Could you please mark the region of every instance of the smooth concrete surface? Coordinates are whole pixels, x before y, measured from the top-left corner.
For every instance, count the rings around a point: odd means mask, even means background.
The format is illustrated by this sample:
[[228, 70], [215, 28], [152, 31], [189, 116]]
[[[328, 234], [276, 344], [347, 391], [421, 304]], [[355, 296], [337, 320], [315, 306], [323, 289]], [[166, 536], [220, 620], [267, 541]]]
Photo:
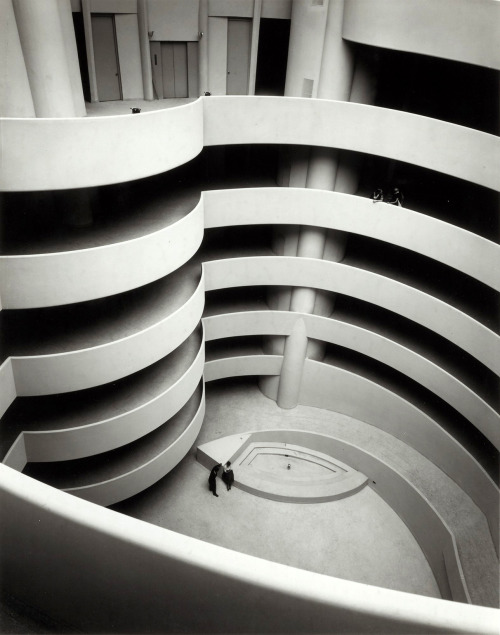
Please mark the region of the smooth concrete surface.
[[[2, 119], [2, 148], [4, 167], [0, 180], [1, 191], [51, 190], [88, 187], [131, 181], [161, 173], [183, 164], [197, 156], [204, 146], [242, 144], [287, 144], [329, 147], [377, 155], [444, 173], [497, 191], [500, 186], [495, 168], [500, 160], [500, 140], [496, 136], [446, 122], [401, 111], [339, 101], [283, 97], [229, 96], [204, 97], [180, 107], [135, 115], [54, 119]], [[379, 136], [380, 129], [391, 129], [392, 135]], [[64, 142], [72, 137], [71, 147]]]
[[205, 411], [204, 389], [201, 385], [182, 409], [162, 426], [139, 440], [122, 448], [101, 455], [75, 461], [67, 461], [59, 463], [36, 463], [28, 464], [24, 472], [36, 479], [69, 492], [74, 495], [104, 506], [110, 505], [133, 496], [147, 488], [167, 474], [186, 454], [199, 433]]
[[101, 453], [129, 443], [150, 432], [172, 417], [189, 399], [195, 390], [203, 373], [204, 349], [200, 333], [193, 333], [181, 346], [158, 362], [138, 373], [107, 386], [80, 393], [28, 399], [19, 398], [2, 421], [2, 431], [0, 443], [4, 463], [11, 466], [12, 442], [24, 443], [27, 460], [36, 462], [70, 460]]
[[[489, 526], [493, 543], [498, 552], [499, 544], [498, 522], [499, 502], [499, 492], [493, 475], [458, 441], [423, 410], [406, 398], [399, 396], [398, 391], [379, 385], [377, 381], [333, 365], [306, 360], [299, 404], [330, 410], [358, 418], [390, 434], [404, 442], [438, 466], [467, 493], [485, 516]], [[268, 387], [260, 386], [269, 398], [276, 400], [278, 387], [280, 356], [262, 355], [249, 353], [245, 356], [231, 356], [207, 362], [205, 376], [206, 381], [230, 377], [275, 375], [267, 380]]]
[[359, 234], [414, 251], [461, 271], [500, 291], [500, 275], [494, 265], [500, 256], [498, 245], [473, 233], [414, 210], [397, 207], [383, 203], [375, 205], [366, 197], [323, 191], [288, 187], [235, 190], [209, 191], [203, 192], [203, 203], [205, 215], [205, 228], [263, 224], [289, 225], [304, 224]]
[[[0, 257], [0, 289], [3, 308], [8, 309], [37, 308], [62, 305], [86, 301], [121, 293], [146, 285], [168, 275], [189, 261], [199, 248], [203, 238], [203, 207], [200, 202], [192, 211], [178, 221], [159, 231], [133, 240], [85, 250], [35, 256], [8, 256]], [[79, 281], [78, 285], [74, 284], [75, 279]]]
[[[3, 173], [0, 186], [4, 191], [25, 191], [81, 188], [121, 183], [154, 175], [170, 170], [196, 157], [203, 148], [203, 103], [200, 99], [182, 106], [138, 114], [114, 115], [103, 117], [91, 117], [56, 119], [29, 119], [34, 126], [23, 131], [18, 126], [24, 119], [2, 119], [2, 148], [15, 147], [17, 156], [22, 158], [24, 177], [15, 176], [20, 168], [13, 155], [7, 157], [4, 153]], [[36, 170], [29, 169], [26, 158], [36, 152], [40, 158]], [[72, 138], [72, 144], [67, 143], [68, 138]], [[57, 145], [60, 151], [54, 150]]]
[[[469, 0], [455, 0], [451, 3], [447, 0], [371, 0], [345, 0], [344, 19], [342, 33], [343, 38], [357, 43], [444, 58], [492, 68], [500, 69], [500, 55], [497, 44], [500, 38], [500, 7], [496, 0], [475, 0], [472, 5]], [[411, 23], [411, 29], [405, 28]]]
[[[500, 139], [496, 136], [446, 122], [405, 112], [354, 103], [316, 99], [281, 97], [204, 97], [204, 145], [272, 143], [328, 147], [371, 154], [401, 161], [454, 176], [499, 191], [500, 184], [495, 167], [500, 160]], [[379, 130], [391, 130], [391, 135], [381, 135]], [[462, 152], [465, 146], [469, 152]]]
[[[427, 357], [405, 345], [365, 328], [338, 319], [303, 315], [308, 337], [314, 339], [342, 346], [373, 358], [403, 373], [442, 398], [471, 422], [500, 450], [500, 419], [495, 410], [470, 388], [458, 378]], [[203, 320], [207, 341], [235, 337], [262, 335], [289, 335], [297, 316], [288, 311], [255, 310], [251, 304], [245, 307], [241, 304], [234, 306], [229, 304], [215, 312], [215, 307], [211, 307], [211, 315], [205, 312]]]
[[[252, 380], [232, 380], [220, 383], [210, 383], [207, 387], [207, 414], [197, 445], [240, 432], [243, 436], [248, 430], [292, 428], [333, 435], [356, 444], [378, 456], [410, 480], [418, 488], [441, 515], [456, 537], [466, 579], [474, 603], [498, 606], [498, 563], [484, 517], [456, 484], [421, 455], [387, 433], [349, 417], [315, 408], [300, 406], [290, 411], [279, 409], [276, 404], [262, 396]], [[416, 583], [416, 570], [403, 573], [402, 564], [407, 556], [399, 560], [394, 571], [387, 571], [382, 563], [364, 569], [363, 559], [347, 552], [347, 545], [340, 545], [332, 552], [327, 547], [299, 550], [301, 545], [311, 545], [311, 538], [330, 541], [334, 532], [320, 533], [321, 522], [308, 525], [308, 514], [325, 513], [326, 527], [343, 519], [343, 512], [336, 513], [333, 503], [321, 510], [321, 505], [307, 505], [308, 512], [295, 521], [293, 515], [298, 506], [252, 498], [252, 507], [248, 503], [248, 495], [233, 489], [227, 493], [220, 480], [218, 500], [209, 494], [206, 482], [208, 473], [195, 460], [193, 452], [162, 481], [139, 497], [123, 502], [118, 509], [142, 519], [249, 553], [272, 559], [280, 558], [304, 567], [319, 566], [323, 572], [328, 566], [330, 574], [349, 577], [351, 565], [368, 577], [387, 574], [386, 584], [402, 574], [402, 581], [408, 577]], [[365, 490], [338, 504], [349, 506], [363, 495], [371, 499], [372, 490]], [[375, 557], [385, 539], [378, 535], [368, 558]], [[367, 518], [364, 528], [364, 541], [369, 541], [373, 522]], [[308, 527], [297, 541], [293, 536], [303, 521]], [[331, 564], [322, 556], [328, 552], [332, 558]], [[332, 504], [332, 517], [325, 509]], [[283, 527], [283, 531], [276, 531], [274, 527]], [[296, 528], [290, 536], [290, 527]]]
[[32, 96], [15, 16], [12, 0], [1, 0], [0, 4], [2, 17], [0, 28], [1, 32], [0, 43], [0, 58], [2, 62], [2, 68], [0, 76], [0, 117], [34, 117], [35, 113]]
[[[496, 635], [498, 610], [455, 603], [343, 580], [267, 561], [201, 541], [125, 516], [67, 495], [1, 465], [2, 487], [0, 494], [4, 521], [0, 527], [3, 548], [0, 552], [2, 570], [12, 595], [32, 608], [84, 632], [109, 633], [208, 633], [350, 633], [411, 634], [451, 634]], [[51, 576], [33, 576], [34, 571], [51, 571]]]
[[[306, 451], [328, 453], [323, 457], [332, 457], [329, 461], [336, 461], [340, 458], [349, 465], [369, 475], [370, 486], [398, 515], [414, 536], [430, 565], [443, 598], [470, 603], [470, 598], [464, 578], [454, 538], [439, 514], [405, 478], [378, 458], [354, 445], [346, 443], [334, 437], [300, 430], [289, 429], [285, 430], [264, 430], [251, 433], [249, 440], [242, 442], [242, 453], [230, 457], [238, 477], [234, 482], [242, 489], [259, 495], [258, 491], [247, 487], [248, 481], [253, 481], [251, 473], [255, 472], [256, 484], [261, 484], [264, 476], [271, 477], [275, 485], [281, 484], [281, 488], [275, 489], [273, 493], [285, 493], [287, 481], [289, 493], [295, 492], [296, 498], [290, 501], [308, 502], [298, 495], [308, 486], [310, 495], [318, 494], [328, 494], [320, 474], [306, 476], [301, 476], [305, 470], [293, 462], [294, 450], [300, 448], [302, 454]], [[281, 471], [272, 473], [268, 471], [262, 474], [264, 469], [253, 468], [253, 463], [262, 456], [262, 462], [278, 456], [269, 455], [276, 447], [266, 447], [267, 442], [274, 446], [271, 439], [283, 439], [290, 454], [288, 459], [281, 459]], [[358, 487], [368, 479], [359, 473]], [[345, 474], [336, 477], [347, 485], [348, 478]], [[197, 460], [207, 443], [197, 449]], [[254, 456], [254, 450], [265, 453]], [[213, 460], [208, 464], [204, 463], [210, 470]], [[298, 476], [294, 475], [294, 470], [298, 470]], [[275, 500], [284, 500], [276, 496]]]
[[267, 285], [271, 284], [318, 288], [344, 294], [382, 307], [412, 320], [449, 340], [477, 359], [495, 373], [500, 374], [500, 338], [485, 326], [453, 306], [412, 286], [366, 270], [344, 264], [312, 259], [270, 256], [272, 257], [242, 257], [206, 262], [203, 268], [206, 278], [206, 291], [241, 286]]
[[[201, 317], [204, 301], [204, 284], [191, 276], [181, 277], [174, 285], [167, 279], [160, 281], [161, 294], [154, 295], [154, 289], [139, 289], [139, 296], [132, 300], [126, 311], [113, 311], [113, 304], [107, 310], [92, 314], [93, 320], [86, 322], [90, 316], [73, 314], [79, 321], [79, 328], [55, 333], [52, 322], [52, 333], [42, 342], [23, 338], [24, 356], [13, 356], [13, 366], [18, 396], [50, 394], [93, 387], [131, 374], [160, 359], [180, 345], [195, 328]], [[48, 348], [44, 351], [38, 348], [36, 357], [34, 349], [40, 344]], [[91, 341], [96, 336], [102, 340], [92, 345]], [[168, 290], [174, 290], [174, 298], [169, 295]], [[79, 340], [81, 347], [75, 345]], [[80, 359], [76, 365], [74, 359]]]

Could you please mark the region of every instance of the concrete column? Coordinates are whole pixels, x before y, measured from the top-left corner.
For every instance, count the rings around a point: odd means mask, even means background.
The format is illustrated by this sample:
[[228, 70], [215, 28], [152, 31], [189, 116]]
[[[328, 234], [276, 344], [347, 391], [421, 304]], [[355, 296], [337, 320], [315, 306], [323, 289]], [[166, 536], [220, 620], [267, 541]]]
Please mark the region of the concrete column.
[[286, 409], [290, 409], [297, 406], [299, 397], [303, 371], [306, 356], [308, 339], [307, 337], [305, 324], [303, 319], [298, 319], [295, 324], [291, 333], [286, 339], [285, 343], [285, 347], [277, 396], [277, 403], [279, 407]]
[[[351, 47], [342, 40], [343, 0], [327, 0], [321, 5], [314, 5], [308, 0], [294, 0], [292, 7], [292, 17], [289, 54], [285, 94], [291, 96], [310, 96], [319, 98], [345, 101], [349, 99], [352, 85], [354, 62]], [[339, 152], [329, 148], [311, 148], [305, 187], [333, 191], [337, 189], [337, 182], [341, 188], [347, 187], [347, 180], [352, 177], [349, 171], [345, 177], [340, 167]], [[342, 232], [329, 231], [311, 226], [303, 226], [300, 230], [297, 251], [297, 257], [322, 259], [326, 258], [337, 261], [342, 260], [345, 254], [347, 235]], [[328, 316], [333, 313], [335, 302], [335, 294], [319, 292], [312, 288], [292, 288], [290, 304], [290, 311]], [[297, 400], [300, 389], [296, 376], [282, 371], [278, 392], [289, 395], [287, 402], [292, 404], [291, 392], [295, 390]], [[325, 347], [324, 343], [313, 341], [307, 348], [307, 355], [314, 359], [323, 359]], [[296, 338], [288, 338], [285, 347], [291, 360], [296, 359], [300, 353], [291, 351], [293, 346], [301, 347], [302, 343]]]
[[0, 0], [0, 117], [35, 117], [35, 111], [16, 21], [12, 0]]
[[260, 26], [262, 6], [262, 0], [254, 0], [254, 5], [252, 27], [251, 44], [250, 59], [249, 72], [248, 95], [255, 95], [256, 74]]
[[314, 98], [317, 93], [317, 87], [321, 66], [321, 61], [328, 11], [328, 0], [322, 5], [313, 5], [311, 0], [293, 0], [292, 6], [287, 70], [285, 86], [285, 96], [299, 97], [304, 96], [304, 89], [312, 88], [311, 93]]
[[85, 40], [90, 92], [91, 102], [94, 103], [99, 101], [97, 85], [97, 80], [95, 64], [91, 16], [91, 0], [81, 0], [82, 15], [84, 26]]
[[199, 59], [199, 89], [200, 95], [204, 95], [205, 92], [209, 91], [208, 82], [208, 0], [199, 0], [199, 43], [198, 47]]
[[59, 6], [59, 11], [68, 67], [69, 77], [72, 90], [74, 107], [76, 115], [81, 117], [86, 116], [86, 109], [83, 91], [77, 47], [71, 5], [68, 0], [58, 0]]
[[148, 14], [147, 11], [147, 0], [137, 0], [138, 23], [142, 74], [144, 98], [149, 101], [154, 100], [152, 73], [149, 38]]
[[73, 95], [73, 89], [70, 78], [70, 74], [66, 57], [66, 44], [60, 17], [58, 0], [47, 0], [41, 2], [30, 0], [14, 0], [13, 5], [36, 114], [37, 117], [77, 117]]

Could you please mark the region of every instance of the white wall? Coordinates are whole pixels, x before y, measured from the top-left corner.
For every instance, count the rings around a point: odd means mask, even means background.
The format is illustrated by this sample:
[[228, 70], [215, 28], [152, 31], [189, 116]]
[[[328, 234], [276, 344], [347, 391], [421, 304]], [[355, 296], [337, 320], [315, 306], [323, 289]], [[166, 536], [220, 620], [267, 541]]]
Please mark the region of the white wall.
[[150, 41], [197, 41], [199, 29], [198, 21], [199, 5], [199, 0], [148, 0], [147, 4], [148, 10], [148, 23], [149, 31], [155, 31]]
[[[299, 400], [300, 404], [339, 412], [375, 426], [397, 438], [419, 452], [442, 470], [466, 492], [486, 517], [497, 554], [499, 550], [498, 522], [499, 504], [499, 492], [497, 486], [474, 457], [449, 434], [421, 410], [398, 395], [368, 379], [340, 368], [306, 359], [303, 374]], [[274, 365], [281, 366], [280, 356], [272, 356], [250, 355], [245, 357], [226, 357], [206, 363], [206, 381], [223, 377], [251, 375], [273, 375]], [[266, 396], [276, 400], [277, 386], [271, 387]]]
[[204, 263], [206, 290], [257, 285], [279, 285], [317, 288], [340, 293], [366, 301], [394, 312], [434, 331], [465, 350], [497, 374], [500, 374], [500, 337], [472, 318], [446, 303], [415, 288], [369, 271], [333, 262], [304, 258], [265, 256], [261, 257], [231, 258]]
[[115, 14], [115, 21], [116, 35], [122, 92], [122, 96], [124, 100], [133, 99], [143, 99], [144, 97], [139, 39], [138, 20], [136, 12], [131, 14]]
[[[194, 392], [202, 376], [204, 367], [204, 343], [194, 361], [179, 379], [162, 393], [129, 411], [105, 420], [100, 420], [83, 426], [59, 430], [32, 431], [23, 433], [27, 461], [37, 462], [71, 460], [85, 457], [111, 450], [136, 440], [154, 430], [174, 416], [187, 402]], [[8, 455], [3, 462], [11, 466]]]
[[500, 3], [496, 0], [452, 0], [404, 0], [369, 0], [345, 0], [343, 34], [345, 39], [364, 44], [391, 49], [412, 52], [500, 69]]
[[131, 374], [148, 366], [162, 358], [179, 346], [193, 331], [200, 321], [204, 305], [204, 280], [202, 279], [193, 295], [175, 312], [151, 326], [122, 339], [91, 348], [58, 354], [27, 357], [11, 357], [18, 396], [29, 396], [53, 394], [81, 390], [113, 381]]
[[455, 268], [500, 291], [500, 271], [496, 264], [500, 258], [500, 246], [495, 243], [458, 227], [412, 210], [382, 203], [374, 205], [370, 199], [340, 193], [302, 188], [252, 188], [206, 191], [203, 195], [206, 228], [261, 224], [297, 224], [323, 227], [363, 235], [406, 248]]
[[[78, 188], [130, 181], [167, 171], [185, 163], [198, 155], [203, 146], [203, 104], [201, 99], [183, 106], [133, 115], [63, 119], [10, 119], [1, 122], [2, 137], [0, 141], [0, 148], [3, 154], [3, 162], [0, 177], [0, 188], [4, 191], [28, 191]], [[23, 121], [33, 125], [23, 127]]]
[[0, 367], [0, 418], [4, 414], [16, 397], [16, 390], [11, 360], [10, 357], [4, 361]]
[[[500, 191], [500, 183], [496, 167], [500, 162], [500, 138], [492, 135], [442, 121], [404, 112], [355, 103], [285, 97], [267, 97], [231, 96], [223, 99], [213, 97], [204, 100], [205, 118], [204, 145], [260, 143], [273, 143], [307, 145], [337, 148], [367, 153], [399, 160], [461, 178]], [[390, 134], [379, 133], [390, 130]]]
[[201, 201], [192, 212], [165, 228], [139, 238], [95, 248], [49, 254], [13, 256], [0, 256], [0, 295], [4, 309], [19, 309], [60, 305], [89, 300], [116, 294], [145, 285], [171, 273], [187, 262], [197, 251], [203, 238], [204, 223], [203, 206]]
[[[210, 96], [179, 107], [135, 115], [65, 119], [3, 119], [0, 146], [3, 156], [3, 169], [0, 175], [0, 189], [7, 191], [49, 190], [96, 186], [133, 180], [167, 171], [194, 158], [204, 146], [252, 143], [314, 145], [357, 151], [399, 160], [440, 172], [497, 190], [500, 186], [496, 167], [500, 162], [500, 138], [483, 132], [409, 113], [353, 103], [284, 97]], [[209, 77], [211, 92], [225, 91], [225, 76]], [[391, 134], [380, 135], [380, 130], [391, 130]], [[221, 61], [217, 68], [225, 68]]]
[[266, 310], [229, 313], [202, 318], [207, 341], [229, 337], [259, 335], [289, 335], [298, 316], [305, 321], [307, 337], [339, 345], [371, 357], [401, 372], [437, 395], [454, 408], [470, 421], [500, 450], [500, 415], [467, 386], [433, 362], [410, 349], [390, 339], [359, 326], [335, 320], [335, 316], [327, 318], [309, 314], [299, 314], [287, 311], [274, 311]]
[[145, 490], [169, 473], [188, 453], [195, 442], [202, 425], [205, 412], [205, 394], [203, 389], [199, 406], [193, 418], [181, 435], [166, 448], [158, 448], [158, 454], [153, 458], [148, 460], [142, 465], [137, 467], [114, 478], [87, 486], [71, 488], [66, 491], [77, 497], [105, 506], [111, 505], [131, 497]]
[[213, 17], [208, 17], [208, 91], [213, 95], [226, 95], [227, 75], [227, 38], [228, 22], [227, 18]]

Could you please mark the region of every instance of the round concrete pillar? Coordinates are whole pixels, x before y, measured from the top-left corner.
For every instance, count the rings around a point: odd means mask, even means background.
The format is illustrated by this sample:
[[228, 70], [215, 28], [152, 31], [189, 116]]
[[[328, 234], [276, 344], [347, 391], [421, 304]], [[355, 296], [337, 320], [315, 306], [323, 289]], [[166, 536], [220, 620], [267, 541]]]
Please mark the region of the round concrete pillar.
[[18, 31], [13, 7], [12, 0], [0, 0], [0, 58], [0, 117], [35, 117], [35, 111]]
[[14, 0], [13, 5], [36, 114], [37, 117], [77, 117], [73, 95], [73, 91], [66, 56], [66, 46], [59, 11], [59, 0], [46, 0], [42, 2], [30, 0]]
[[277, 403], [279, 407], [287, 409], [295, 408], [299, 400], [303, 369], [305, 361], [308, 341], [305, 324], [303, 319], [298, 319], [295, 324], [291, 333], [286, 339], [282, 366], [277, 396]]
[[[293, 0], [292, 8], [290, 40], [285, 95], [347, 101], [350, 97], [353, 80], [354, 58], [351, 47], [342, 38], [342, 28], [344, 0], [330, 0], [320, 4], [312, 3], [308, 0]], [[305, 183], [295, 186], [335, 191], [338, 185], [341, 191], [357, 188], [357, 181], [349, 167], [339, 162], [339, 152], [329, 148], [311, 148]], [[311, 342], [308, 348], [304, 326], [304, 338], [288, 337], [285, 344], [285, 356], [278, 389], [278, 404], [282, 407], [294, 407], [282, 404], [294, 403], [293, 394], [298, 399], [303, 363], [299, 364], [300, 371], [292, 372], [291, 367], [304, 354], [316, 359], [323, 359], [325, 346], [322, 342]], [[347, 234], [311, 226], [301, 226], [297, 248], [297, 257], [336, 260], [341, 261], [345, 254]], [[291, 290], [290, 311], [328, 316], [334, 311], [335, 294], [318, 292], [313, 288], [296, 287]], [[300, 173], [303, 163], [296, 167], [292, 161], [289, 168], [289, 186], [294, 186], [291, 175]], [[284, 184], [287, 179], [281, 178]]]
[[66, 0], [58, 0], [59, 11], [62, 33], [65, 49], [70, 83], [72, 91], [73, 101], [76, 115], [81, 117], [86, 116], [86, 109], [81, 78], [80, 68], [72, 13], [71, 4]]
[[152, 73], [149, 38], [149, 32], [147, 8], [147, 4], [146, 0], [137, 0], [137, 8], [141, 63], [144, 98], [149, 101], [154, 100]]
[[198, 45], [199, 61], [198, 65], [199, 85], [199, 92], [202, 97], [209, 90], [208, 83], [208, 0], [200, 0], [199, 5], [199, 41]]

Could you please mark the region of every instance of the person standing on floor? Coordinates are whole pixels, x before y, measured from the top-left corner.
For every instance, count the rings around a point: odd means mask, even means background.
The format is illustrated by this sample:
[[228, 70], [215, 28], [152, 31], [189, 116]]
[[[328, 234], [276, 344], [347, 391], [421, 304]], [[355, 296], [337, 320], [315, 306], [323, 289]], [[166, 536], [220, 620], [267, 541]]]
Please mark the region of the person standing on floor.
[[230, 490], [232, 485], [234, 481], [234, 473], [230, 466], [231, 466], [231, 462], [227, 461], [225, 465], [223, 467], [222, 479], [225, 484], [228, 491]]
[[216, 491], [216, 479], [218, 472], [218, 471], [222, 464], [220, 464], [220, 463], [213, 467], [211, 471], [208, 479], [209, 489], [213, 494], [214, 496], [218, 497], [218, 495]]

